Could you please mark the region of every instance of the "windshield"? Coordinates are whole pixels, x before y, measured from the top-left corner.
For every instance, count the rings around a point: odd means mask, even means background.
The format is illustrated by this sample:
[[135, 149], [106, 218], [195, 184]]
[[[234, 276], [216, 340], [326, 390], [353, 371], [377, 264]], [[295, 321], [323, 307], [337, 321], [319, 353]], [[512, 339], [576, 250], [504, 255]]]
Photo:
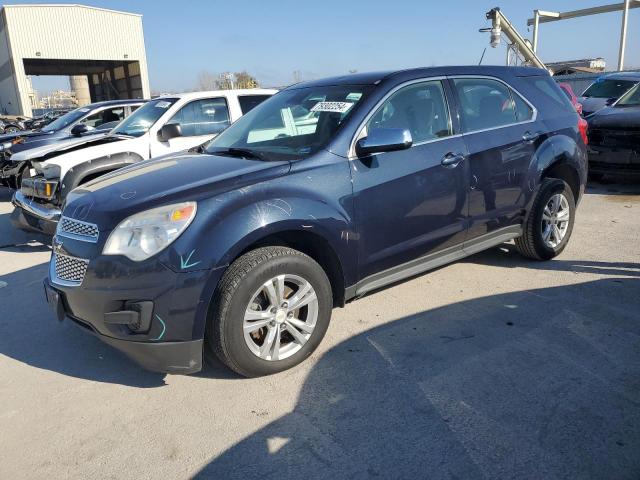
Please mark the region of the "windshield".
[[111, 134], [117, 134], [136, 137], [139, 137], [146, 133], [157, 121], [177, 100], [176, 98], [164, 98], [153, 100], [148, 102], [138, 109], [113, 129]]
[[617, 102], [616, 107], [621, 106], [640, 106], [640, 84], [639, 84], [626, 94]]
[[373, 87], [358, 85], [343, 85], [339, 86], [321, 86], [291, 89], [282, 91], [253, 109], [213, 140], [206, 148], [206, 153], [215, 154], [231, 154], [267, 160], [299, 159], [308, 157], [324, 147], [336, 133], [356, 107]]
[[54, 132], [63, 129], [85, 116], [91, 109], [86, 107], [82, 107], [71, 111], [61, 116], [44, 127], [43, 126], [42, 131], [47, 132]]
[[605, 98], [618, 98], [638, 83], [631, 80], [603, 79], [599, 79], [584, 91], [583, 95], [584, 97]]

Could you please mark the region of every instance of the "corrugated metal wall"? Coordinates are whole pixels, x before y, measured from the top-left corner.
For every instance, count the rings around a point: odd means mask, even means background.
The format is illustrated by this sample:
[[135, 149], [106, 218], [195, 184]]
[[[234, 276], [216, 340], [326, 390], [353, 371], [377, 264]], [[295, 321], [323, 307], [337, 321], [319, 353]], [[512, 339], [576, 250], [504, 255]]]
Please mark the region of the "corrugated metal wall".
[[19, 5], [4, 7], [4, 14], [7, 23], [6, 27], [11, 48], [16, 78], [22, 102], [21, 108], [25, 110], [28, 105], [27, 86], [22, 58], [54, 59], [140, 61], [142, 88], [145, 98], [150, 95], [141, 15], [132, 14], [76, 5]]

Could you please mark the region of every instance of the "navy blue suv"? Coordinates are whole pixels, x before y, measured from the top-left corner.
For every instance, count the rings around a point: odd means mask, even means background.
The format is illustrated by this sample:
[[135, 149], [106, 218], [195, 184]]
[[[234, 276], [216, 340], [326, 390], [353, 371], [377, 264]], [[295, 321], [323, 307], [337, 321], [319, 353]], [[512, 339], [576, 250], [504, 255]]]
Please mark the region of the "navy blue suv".
[[332, 308], [385, 286], [513, 239], [521, 254], [540, 261], [553, 258], [565, 248], [572, 232], [576, 205], [582, 195], [587, 176], [586, 125], [546, 71], [530, 68], [473, 66], [428, 68], [352, 75], [303, 83], [287, 88], [254, 109], [197, 152], [187, 152], [141, 162], [81, 186], [70, 193], [54, 238], [49, 277], [45, 282], [46, 297], [61, 319], [69, 318], [151, 370], [188, 374], [201, 369], [203, 356], [212, 353], [234, 370], [247, 377], [269, 374], [292, 367], [307, 358], [320, 343], [328, 327]]

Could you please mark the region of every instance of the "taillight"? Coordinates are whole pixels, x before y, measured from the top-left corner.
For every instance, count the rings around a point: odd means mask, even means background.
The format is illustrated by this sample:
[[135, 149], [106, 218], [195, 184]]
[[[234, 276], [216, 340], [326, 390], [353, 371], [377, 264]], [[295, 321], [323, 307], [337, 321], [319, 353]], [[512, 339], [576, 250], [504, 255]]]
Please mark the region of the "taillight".
[[578, 125], [579, 132], [582, 138], [585, 145], [589, 144], [588, 143], [588, 123], [584, 118], [580, 117], [579, 116]]

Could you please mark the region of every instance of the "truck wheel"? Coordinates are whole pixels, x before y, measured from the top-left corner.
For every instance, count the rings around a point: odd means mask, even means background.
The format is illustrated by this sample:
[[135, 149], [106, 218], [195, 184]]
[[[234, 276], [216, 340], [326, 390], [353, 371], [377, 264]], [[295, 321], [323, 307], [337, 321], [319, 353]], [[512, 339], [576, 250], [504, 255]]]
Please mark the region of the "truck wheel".
[[516, 247], [520, 254], [526, 257], [538, 260], [548, 260], [560, 254], [566, 246], [571, 235], [575, 216], [575, 202], [573, 194], [568, 184], [559, 179], [545, 178], [533, 203], [532, 209], [523, 227], [523, 234], [515, 240]]
[[205, 348], [210, 348], [223, 363], [241, 375], [251, 377], [273, 374], [290, 368], [302, 362], [317, 348], [328, 328], [333, 303], [331, 285], [323, 269], [309, 256], [287, 247], [264, 247], [252, 251], [240, 257], [227, 269], [217, 288], [207, 326]]

